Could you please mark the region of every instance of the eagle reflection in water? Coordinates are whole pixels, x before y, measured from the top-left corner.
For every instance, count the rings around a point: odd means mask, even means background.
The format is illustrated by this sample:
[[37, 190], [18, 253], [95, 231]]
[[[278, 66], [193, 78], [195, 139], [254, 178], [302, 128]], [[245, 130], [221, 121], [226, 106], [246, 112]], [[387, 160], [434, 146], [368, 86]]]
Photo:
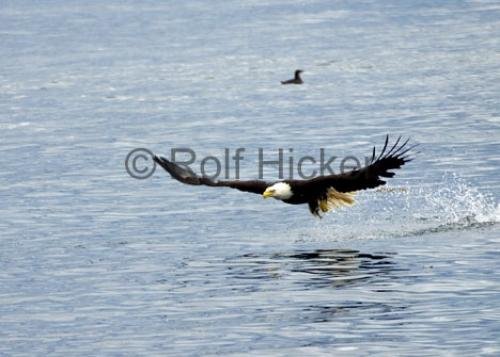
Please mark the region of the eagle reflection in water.
[[375, 287], [382, 281], [395, 279], [398, 275], [397, 271], [401, 270], [392, 260], [393, 253], [367, 254], [355, 250], [337, 249], [324, 249], [309, 251], [297, 251], [289, 253], [265, 254], [247, 254], [226, 260], [226, 272], [235, 289], [248, 293], [261, 292], [285, 298], [284, 306], [279, 304], [254, 313], [254, 319], [266, 321], [270, 318], [291, 323], [323, 322], [334, 321], [340, 316], [350, 315], [354, 311], [365, 314], [372, 314], [382, 319], [397, 318], [398, 314], [406, 310], [406, 306], [393, 306], [389, 304], [364, 299], [361, 293], [367, 285], [368, 291], [383, 292]]
[[263, 255], [247, 254], [230, 260], [232, 264], [228, 267], [229, 273], [233, 278], [248, 279], [271, 279], [276, 278], [283, 279], [289, 278], [306, 288], [317, 288], [323, 286], [340, 287], [353, 284], [389, 274], [394, 268], [394, 264], [391, 258], [392, 253], [376, 254], [362, 253], [356, 250], [338, 249], [322, 249], [311, 251], [298, 251], [290, 253], [279, 253], [267, 256]]

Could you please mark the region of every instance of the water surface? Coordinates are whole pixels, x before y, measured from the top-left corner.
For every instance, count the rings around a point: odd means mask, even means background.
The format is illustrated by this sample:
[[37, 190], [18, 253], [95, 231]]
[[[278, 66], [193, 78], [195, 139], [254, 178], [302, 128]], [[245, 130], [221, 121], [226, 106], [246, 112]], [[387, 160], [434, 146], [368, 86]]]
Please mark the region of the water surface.
[[[83, 4], [57, 0], [46, 2], [3, 2], [0, 16], [0, 243], [0, 355], [163, 355], [236, 354], [275, 355], [498, 355], [500, 323], [499, 229], [500, 155], [500, 4], [496, 1], [366, 1], [248, 2], [231, 4], [222, 1], [178, 3], [90, 2]], [[168, 156], [172, 147], [191, 147], [198, 158], [246, 148], [240, 176], [255, 179], [258, 148], [263, 148], [270, 159], [274, 159], [278, 148], [293, 149], [294, 156], [317, 155], [321, 147], [340, 157], [370, 155], [372, 145], [381, 146], [386, 134], [409, 136], [420, 145], [414, 159], [389, 182], [394, 191], [370, 191], [357, 194], [358, 205], [315, 220], [303, 206], [291, 206], [230, 190], [183, 186], [158, 170], [149, 180], [132, 180], [123, 168], [127, 152], [140, 146]], [[278, 81], [290, 78], [295, 68], [303, 68], [305, 85], [282, 87]], [[277, 168], [267, 166], [265, 179], [276, 179]]]

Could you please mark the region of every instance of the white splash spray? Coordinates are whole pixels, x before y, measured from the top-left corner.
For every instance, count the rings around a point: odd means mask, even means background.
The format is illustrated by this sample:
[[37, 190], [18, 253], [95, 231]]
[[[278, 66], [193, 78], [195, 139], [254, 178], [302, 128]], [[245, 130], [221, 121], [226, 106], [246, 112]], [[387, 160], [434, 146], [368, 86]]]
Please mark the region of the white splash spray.
[[[446, 175], [438, 184], [415, 186], [406, 186], [388, 190], [360, 192], [356, 205], [351, 208], [337, 210], [327, 215], [323, 221], [315, 223], [314, 227], [299, 229], [299, 233], [305, 240], [307, 236], [315, 240], [360, 239], [374, 239], [382, 237], [397, 237], [415, 235], [454, 230], [474, 229], [500, 223], [500, 205], [496, 203], [492, 195], [483, 192], [455, 175]], [[328, 221], [332, 224], [325, 225]]]

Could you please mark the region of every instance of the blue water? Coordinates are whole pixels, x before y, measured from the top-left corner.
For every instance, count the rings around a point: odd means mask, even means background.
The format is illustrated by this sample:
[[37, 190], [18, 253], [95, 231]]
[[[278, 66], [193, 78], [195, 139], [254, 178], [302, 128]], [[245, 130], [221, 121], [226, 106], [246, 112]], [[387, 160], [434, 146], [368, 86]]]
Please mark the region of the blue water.
[[[496, 1], [337, 1], [157, 2], [109, 1], [105, 2], [50, 1], [2, 1], [0, 10], [0, 355], [202, 355], [218, 354], [291, 355], [500, 355], [500, 3]], [[373, 145], [382, 146], [385, 134], [409, 136], [418, 146], [411, 161], [389, 182], [390, 191], [366, 191], [357, 195], [357, 205], [315, 220], [304, 206], [291, 206], [240, 192], [182, 185], [158, 169], [150, 179], [136, 180], [127, 175], [123, 162], [129, 151], [140, 146], [169, 157], [171, 148], [191, 147], [197, 154], [197, 166], [204, 157], [245, 148], [240, 178], [255, 178], [258, 148], [264, 148], [267, 159], [275, 159], [278, 148], [293, 149], [293, 156], [317, 155], [321, 147], [333, 156], [369, 156]], [[295, 68], [305, 69], [303, 86], [281, 86], [278, 81], [290, 78]], [[267, 181], [277, 178], [277, 168], [270, 165], [264, 170]]]

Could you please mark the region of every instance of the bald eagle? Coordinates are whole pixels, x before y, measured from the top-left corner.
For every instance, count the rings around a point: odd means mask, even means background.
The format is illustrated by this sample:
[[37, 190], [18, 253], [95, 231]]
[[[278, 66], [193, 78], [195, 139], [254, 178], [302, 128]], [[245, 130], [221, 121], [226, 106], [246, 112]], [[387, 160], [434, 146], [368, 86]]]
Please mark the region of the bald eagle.
[[308, 204], [310, 212], [315, 216], [321, 218], [321, 214], [341, 206], [349, 206], [354, 204], [354, 195], [355, 191], [373, 188], [387, 183], [380, 178], [391, 178], [395, 174], [389, 170], [397, 169], [412, 160], [406, 153], [416, 146], [407, 147], [408, 140], [398, 146], [402, 137], [399, 137], [393, 146], [388, 151], [388, 135], [382, 150], [377, 157], [374, 146], [372, 155], [366, 167], [345, 173], [321, 176], [306, 180], [284, 180], [276, 182], [267, 182], [260, 180], [214, 180], [210, 178], [196, 175], [190, 170], [184, 168], [160, 156], [153, 156], [154, 161], [162, 167], [174, 178], [183, 183], [191, 185], [202, 185], [214, 187], [228, 187], [251, 193], [259, 194], [266, 198], [272, 197], [289, 204]]

